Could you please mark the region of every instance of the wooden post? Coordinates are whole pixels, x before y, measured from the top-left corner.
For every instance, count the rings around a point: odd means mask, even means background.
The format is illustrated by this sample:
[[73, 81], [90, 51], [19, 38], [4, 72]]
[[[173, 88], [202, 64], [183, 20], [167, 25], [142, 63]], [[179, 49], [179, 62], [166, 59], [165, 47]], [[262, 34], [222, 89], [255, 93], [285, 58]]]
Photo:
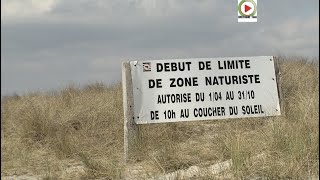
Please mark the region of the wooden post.
[[123, 62], [122, 65], [122, 78], [123, 98], [124, 118], [124, 160], [125, 164], [129, 161], [130, 157], [130, 153], [129, 150], [133, 149], [134, 143], [134, 139], [136, 138], [137, 134], [137, 126], [134, 121], [134, 110], [133, 91], [130, 62]]
[[279, 61], [280, 61], [279, 57], [275, 57], [274, 55], [273, 60], [274, 58], [275, 69], [276, 77], [278, 92], [279, 102], [280, 106], [281, 114], [285, 115], [285, 112], [283, 102], [284, 102], [283, 99], [283, 95], [281, 85], [282, 81], [281, 76], [282, 78], [281, 74]]

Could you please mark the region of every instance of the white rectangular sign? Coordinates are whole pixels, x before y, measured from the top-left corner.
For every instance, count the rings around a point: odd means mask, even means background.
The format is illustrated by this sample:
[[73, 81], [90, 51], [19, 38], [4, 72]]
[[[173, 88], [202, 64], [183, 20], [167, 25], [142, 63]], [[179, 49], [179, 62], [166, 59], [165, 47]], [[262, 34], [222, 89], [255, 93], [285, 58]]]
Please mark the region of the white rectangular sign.
[[134, 106], [134, 119], [137, 124], [155, 123], [185, 121], [206, 120], [234, 118], [259, 117], [280, 115], [280, 109], [273, 56], [256, 56], [254, 57], [234, 57], [212, 58], [186, 59], [155, 60], [145, 61], [130, 61], [132, 79]]

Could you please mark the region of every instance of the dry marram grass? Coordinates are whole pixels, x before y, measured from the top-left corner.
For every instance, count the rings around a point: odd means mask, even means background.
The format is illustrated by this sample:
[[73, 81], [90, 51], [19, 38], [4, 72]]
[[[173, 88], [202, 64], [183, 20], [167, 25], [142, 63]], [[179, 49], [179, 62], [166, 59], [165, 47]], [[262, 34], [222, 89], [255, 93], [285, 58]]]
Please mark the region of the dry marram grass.
[[[283, 106], [285, 115], [277, 117], [212, 121], [188, 122], [144, 125], [139, 127], [140, 135], [135, 149], [133, 163], [129, 167], [142, 167], [146, 178], [156, 174], [162, 174], [196, 165], [200, 167], [205, 167], [218, 162], [231, 159], [232, 165], [231, 169], [218, 175], [224, 179], [247, 179], [260, 177], [270, 179], [304, 179], [319, 176], [319, 128], [319, 94], [319, 65], [297, 58], [279, 57], [282, 76], [281, 84], [283, 92]], [[107, 87], [100, 83], [96, 83], [82, 88], [71, 86], [60, 91], [2, 97], [1, 104], [1, 177], [20, 175], [39, 177], [45, 179], [124, 179], [123, 150], [123, 123], [122, 90], [120, 84]], [[216, 175], [205, 175], [197, 179], [218, 179]], [[263, 158], [251, 158], [259, 154], [264, 154]]]

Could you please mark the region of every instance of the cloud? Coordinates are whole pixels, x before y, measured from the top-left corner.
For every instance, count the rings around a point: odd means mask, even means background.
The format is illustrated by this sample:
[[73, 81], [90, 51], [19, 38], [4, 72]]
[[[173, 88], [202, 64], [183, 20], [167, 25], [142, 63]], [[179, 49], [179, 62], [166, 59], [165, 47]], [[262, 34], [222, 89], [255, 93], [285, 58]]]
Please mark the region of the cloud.
[[6, 24], [15, 23], [37, 22], [48, 23], [72, 23], [95, 24], [93, 23], [122, 24], [129, 25], [137, 23], [142, 23], [146, 20], [157, 20], [174, 16], [189, 16], [191, 11], [197, 13], [201, 12], [204, 13], [213, 12], [216, 2], [215, 0], [188, 0], [182, 1], [172, 0], [129, 0], [125, 1], [107, 0], [70, 0], [66, 1], [58, 0], [45, 0], [41, 1], [33, 0], [4, 0], [2, 3], [2, 12], [1, 21]]
[[1, 3], [1, 21], [5, 20], [6, 21], [11, 21], [16, 19], [25, 18], [29, 18], [33, 17], [42, 16], [46, 14], [52, 10], [54, 6], [57, 2], [57, 0], [40, 0], [42, 1], [34, 0], [2, 0]]
[[121, 80], [121, 62], [125, 60], [139, 60], [150, 59], [208, 57], [269, 55], [276, 55], [280, 53], [315, 56], [319, 53], [319, 22], [317, 0], [298, 6], [294, 5], [301, 2], [296, 0], [272, 1], [258, 1], [258, 23], [237, 23], [237, 1], [197, 0], [129, 0], [125, 1], [109, 0], [43, 0], [39, 1], [25, 0], [2, 0], [1, 28], [2, 32], [1, 49], [2, 64], [1, 93], [16, 92], [41, 88], [49, 89], [59, 87], [70, 82], [85, 83], [92, 81], [102, 81], [107, 83]]
[[319, 49], [319, 39], [316, 37], [319, 37], [318, 27], [319, 23], [318, 21], [319, 17], [317, 16], [312, 16], [305, 20], [298, 18], [290, 19], [276, 26], [260, 27], [258, 31], [253, 34], [253, 36], [256, 41], [257, 42], [273, 52], [278, 54], [279, 53], [295, 55], [317, 56], [319, 52], [318, 47]]

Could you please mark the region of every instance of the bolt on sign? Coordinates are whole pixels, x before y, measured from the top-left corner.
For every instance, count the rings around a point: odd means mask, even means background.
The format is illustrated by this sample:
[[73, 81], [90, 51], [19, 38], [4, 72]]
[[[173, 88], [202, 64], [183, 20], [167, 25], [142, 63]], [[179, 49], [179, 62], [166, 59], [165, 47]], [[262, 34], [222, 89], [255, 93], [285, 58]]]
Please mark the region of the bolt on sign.
[[253, 57], [234, 57], [212, 58], [182, 59], [157, 60], [141, 61], [130, 61], [133, 104], [133, 112], [132, 117], [137, 124], [206, 120], [255, 117], [275, 116], [281, 115], [274, 62], [273, 56], [255, 56]]

